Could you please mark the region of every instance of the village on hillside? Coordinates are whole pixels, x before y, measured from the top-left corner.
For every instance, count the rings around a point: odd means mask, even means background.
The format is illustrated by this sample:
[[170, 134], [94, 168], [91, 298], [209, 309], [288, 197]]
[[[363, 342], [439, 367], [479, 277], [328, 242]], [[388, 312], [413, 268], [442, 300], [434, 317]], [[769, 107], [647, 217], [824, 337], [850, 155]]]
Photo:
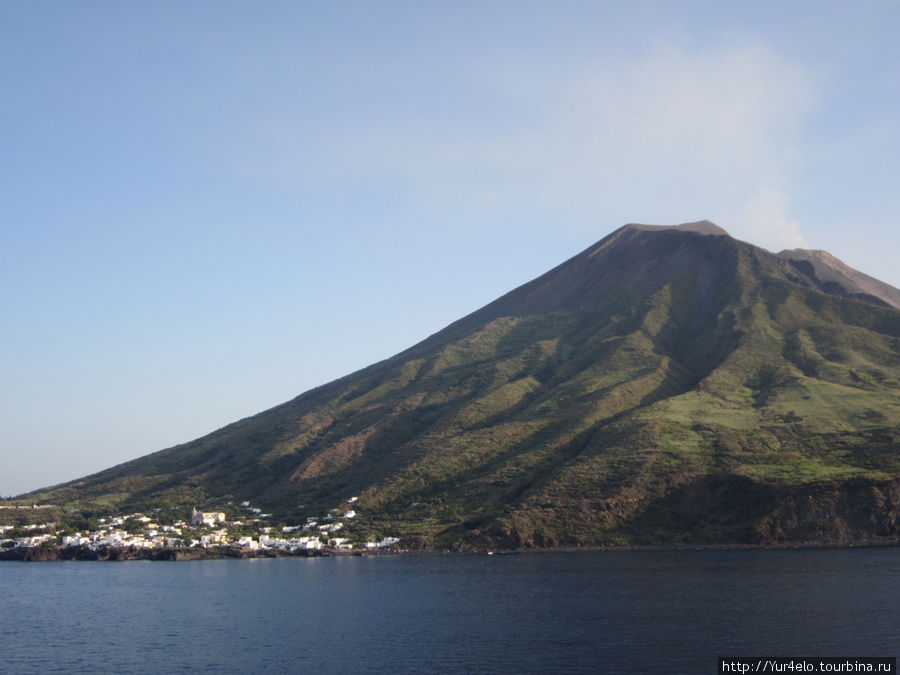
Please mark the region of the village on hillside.
[[55, 521], [23, 525], [0, 525], [0, 552], [15, 553], [27, 549], [43, 548], [80, 549], [90, 552], [113, 549], [123, 549], [151, 551], [197, 549], [212, 551], [219, 549], [237, 550], [250, 555], [255, 553], [294, 554], [335, 551], [365, 551], [392, 549], [400, 540], [394, 537], [384, 537], [378, 540], [361, 541], [347, 534], [346, 526], [356, 518], [356, 497], [349, 497], [342, 506], [320, 517], [309, 517], [301, 524], [275, 526], [267, 525], [271, 515], [245, 501], [236, 506], [229, 502], [230, 510], [243, 515], [230, 521], [224, 511], [199, 511], [194, 507], [189, 520], [164, 518], [163, 509], [154, 509], [152, 513], [136, 513], [98, 518], [94, 528], [72, 532], [60, 527]]

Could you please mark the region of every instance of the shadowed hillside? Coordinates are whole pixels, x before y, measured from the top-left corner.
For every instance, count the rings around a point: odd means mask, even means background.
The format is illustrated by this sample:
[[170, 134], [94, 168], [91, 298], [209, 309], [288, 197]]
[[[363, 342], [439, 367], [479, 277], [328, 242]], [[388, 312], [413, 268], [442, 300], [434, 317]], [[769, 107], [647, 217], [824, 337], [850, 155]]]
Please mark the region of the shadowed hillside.
[[829, 273], [805, 252], [772, 253], [732, 238], [714, 224], [704, 221], [675, 227], [627, 225], [571, 259], [400, 354], [199, 439], [42, 492], [31, 498], [121, 508], [251, 499], [287, 514], [315, 513], [355, 494], [372, 531], [398, 531], [410, 546], [471, 548], [628, 544], [894, 541], [900, 533], [900, 387], [900, 313], [890, 298], [897, 291], [828, 258]]

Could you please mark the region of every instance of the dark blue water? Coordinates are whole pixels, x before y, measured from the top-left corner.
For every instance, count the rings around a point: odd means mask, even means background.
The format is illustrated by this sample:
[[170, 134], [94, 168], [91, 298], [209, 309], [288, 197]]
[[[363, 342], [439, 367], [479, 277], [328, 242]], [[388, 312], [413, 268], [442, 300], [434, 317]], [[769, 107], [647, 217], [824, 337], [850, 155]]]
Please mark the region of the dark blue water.
[[468, 556], [406, 556], [164, 562], [0, 563], [0, 672], [344, 672], [559, 672], [714, 673], [719, 655], [844, 656], [896, 656], [900, 650], [900, 548], [877, 549], [758, 551], [649, 551]]

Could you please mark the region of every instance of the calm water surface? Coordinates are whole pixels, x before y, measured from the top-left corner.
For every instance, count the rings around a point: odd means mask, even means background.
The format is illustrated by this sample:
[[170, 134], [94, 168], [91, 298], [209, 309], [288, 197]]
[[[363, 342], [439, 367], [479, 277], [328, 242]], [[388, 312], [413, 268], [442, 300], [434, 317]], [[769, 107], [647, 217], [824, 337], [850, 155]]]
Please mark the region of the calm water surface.
[[470, 556], [399, 556], [162, 562], [0, 563], [0, 672], [321, 672], [631, 672], [714, 673], [719, 655], [846, 656], [896, 656], [900, 650], [900, 548], [876, 549], [755, 551], [648, 551]]

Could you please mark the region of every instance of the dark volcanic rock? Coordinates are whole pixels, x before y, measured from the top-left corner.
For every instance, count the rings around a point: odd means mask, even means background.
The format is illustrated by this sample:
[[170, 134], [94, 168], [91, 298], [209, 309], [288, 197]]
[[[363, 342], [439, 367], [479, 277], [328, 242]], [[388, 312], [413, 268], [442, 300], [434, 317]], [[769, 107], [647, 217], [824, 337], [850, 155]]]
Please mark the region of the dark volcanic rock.
[[778, 494], [774, 507], [759, 525], [758, 532], [763, 543], [814, 542], [831, 544], [900, 543], [900, 479], [879, 481], [864, 479], [855, 479], [841, 482], [835, 481], [785, 488]]

